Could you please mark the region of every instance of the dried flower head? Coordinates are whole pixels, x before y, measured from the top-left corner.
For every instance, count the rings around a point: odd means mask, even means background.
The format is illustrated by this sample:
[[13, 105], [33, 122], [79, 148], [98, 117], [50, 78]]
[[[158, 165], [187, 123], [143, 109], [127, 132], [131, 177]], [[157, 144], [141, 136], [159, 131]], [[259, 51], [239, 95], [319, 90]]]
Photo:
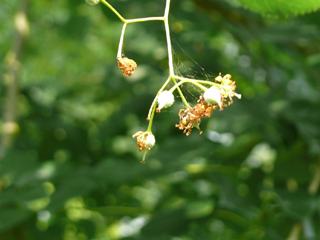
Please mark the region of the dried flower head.
[[212, 111], [216, 109], [218, 105], [216, 104], [211, 104], [206, 102], [203, 96], [200, 96], [200, 98], [197, 105], [193, 107], [189, 107], [188, 109], [181, 109], [179, 113], [180, 123], [175, 125], [181, 130], [188, 136], [191, 134], [193, 126], [199, 129], [201, 135], [202, 132], [199, 127], [199, 123], [200, 123], [202, 118], [206, 117], [210, 117], [212, 113]]
[[133, 136], [133, 138], [137, 137], [137, 146], [139, 147], [139, 151], [145, 150], [149, 150], [153, 147], [155, 143], [155, 139], [154, 135], [150, 132], [137, 131]]
[[[231, 80], [231, 76], [230, 74], [226, 74], [223, 78], [221, 75], [221, 73], [219, 73], [219, 77], [218, 75], [215, 79], [216, 82], [220, 82], [221, 84], [219, 89], [222, 99], [223, 103], [224, 101], [223, 107], [226, 107], [232, 104], [233, 102], [232, 97], [236, 96], [239, 99], [241, 99], [241, 94], [235, 93], [236, 86], [235, 81], [233, 81]], [[220, 106], [220, 110], [223, 110], [222, 106], [221, 108]], [[229, 100], [228, 103], [227, 102], [226, 104], [227, 100]]]
[[122, 58], [118, 57], [117, 59], [118, 63], [118, 67], [122, 70], [124, 76], [131, 76], [133, 74], [137, 67], [137, 65], [135, 61], [131, 59], [129, 59], [125, 57]]

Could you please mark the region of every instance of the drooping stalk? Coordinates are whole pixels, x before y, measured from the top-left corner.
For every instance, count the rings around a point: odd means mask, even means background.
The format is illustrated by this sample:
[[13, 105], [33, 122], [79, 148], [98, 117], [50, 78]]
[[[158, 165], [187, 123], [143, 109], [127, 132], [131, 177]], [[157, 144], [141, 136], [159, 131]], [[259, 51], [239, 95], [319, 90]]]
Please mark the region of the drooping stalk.
[[123, 26], [121, 34], [119, 43], [118, 47], [117, 58], [121, 58], [122, 56], [122, 49], [124, 38], [125, 31], [126, 29], [127, 23], [124, 23]]

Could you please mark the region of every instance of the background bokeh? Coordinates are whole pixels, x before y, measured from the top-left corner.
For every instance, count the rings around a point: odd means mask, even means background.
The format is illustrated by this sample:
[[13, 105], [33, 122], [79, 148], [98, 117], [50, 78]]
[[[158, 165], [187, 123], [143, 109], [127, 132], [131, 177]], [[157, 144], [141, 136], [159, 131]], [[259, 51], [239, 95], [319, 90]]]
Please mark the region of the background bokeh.
[[[215, 111], [210, 119], [205, 119], [201, 124], [202, 135], [195, 129], [188, 138], [174, 126], [179, 121], [178, 112], [183, 105], [177, 95], [175, 105], [155, 116], [153, 127], [157, 145], [147, 154], [147, 164], [140, 164], [141, 157], [132, 134], [147, 127], [146, 115], [156, 93], [168, 76], [168, 67], [164, 27], [162, 21], [128, 24], [124, 45], [124, 54], [138, 63], [138, 69], [132, 77], [125, 78], [117, 67], [116, 54], [123, 23], [104, 5], [91, 6], [80, 0], [32, 1], [13, 0], [1, 2], [0, 15], [0, 109], [4, 116], [0, 119], [1, 129], [0, 192], [0, 239], [93, 240], [183, 240], [230, 239], [245, 240], [320, 239], [320, 200], [318, 190], [320, 179], [320, 11], [292, 17], [264, 17], [248, 10], [232, 0], [172, 0], [169, 20], [173, 43], [175, 68], [181, 75], [211, 80], [220, 73], [231, 75], [242, 98], [223, 111]], [[163, 15], [166, 0], [109, 0], [111, 4], [126, 18], [134, 18]], [[192, 86], [183, 86], [182, 90], [190, 102], [195, 102], [198, 94]], [[25, 5], [27, 20], [19, 12]], [[17, 89], [18, 95], [9, 93], [13, 89]], [[17, 85], [11, 84], [13, 79], [19, 80]], [[20, 35], [16, 33], [15, 26], [20, 30]]]

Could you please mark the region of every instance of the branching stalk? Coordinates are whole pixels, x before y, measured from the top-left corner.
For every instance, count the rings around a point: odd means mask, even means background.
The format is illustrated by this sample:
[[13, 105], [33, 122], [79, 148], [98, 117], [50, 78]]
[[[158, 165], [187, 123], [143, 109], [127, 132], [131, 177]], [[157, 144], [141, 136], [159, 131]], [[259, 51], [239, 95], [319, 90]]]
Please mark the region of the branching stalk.
[[209, 81], [194, 79], [187, 78], [175, 75], [174, 78], [177, 79], [187, 82], [191, 83], [195, 83], [206, 84], [219, 87], [220, 85], [220, 84], [210, 81]]
[[141, 18], [135, 19], [125, 20], [126, 23], [136, 23], [140, 22], [153, 21], [163, 21], [166, 19], [163, 17], [147, 17], [145, 18]]
[[[224, 98], [229, 100], [229, 106], [232, 102], [232, 97], [235, 96], [239, 98], [241, 95], [234, 92], [236, 87], [235, 82], [231, 80], [231, 75], [227, 74], [223, 78], [219, 75], [220, 84], [214, 82], [187, 78], [175, 75], [173, 63], [173, 52], [170, 35], [169, 22], [170, 0], [166, 0], [166, 4], [163, 17], [151, 17], [131, 19], [125, 19], [105, 0], [101, 0], [101, 2], [114, 12], [124, 24], [122, 30], [119, 43], [117, 55], [119, 68], [122, 70], [125, 76], [131, 76], [138, 65], [131, 59], [126, 59], [126, 62], [121, 59], [123, 47], [124, 37], [127, 24], [150, 21], [163, 21], [164, 23], [167, 47], [168, 57], [169, 76], [166, 81], [159, 90], [152, 103], [147, 116], [147, 120], [149, 121], [148, 127], [146, 132], [139, 131], [132, 136], [137, 138], [137, 143], [140, 151], [144, 149], [143, 164], [147, 151], [150, 149], [147, 137], [152, 135], [152, 126], [155, 113], [156, 113], [158, 97], [172, 80], [174, 86], [169, 90], [172, 94], [176, 89], [181, 97], [181, 99], [188, 111], [194, 111], [194, 112], [183, 121], [176, 125], [181, 130], [188, 136], [191, 133], [193, 126], [197, 127], [203, 117], [209, 117], [214, 108], [210, 108], [206, 105], [201, 106], [195, 110], [190, 107], [185, 97], [180, 88], [180, 85], [187, 83], [191, 83], [203, 91], [205, 91], [211, 86], [216, 86], [221, 93], [221, 99]], [[167, 99], [162, 99], [168, 102], [171, 106], [174, 101], [174, 96], [171, 94]], [[155, 140], [151, 139], [152, 146]], [[179, 116], [181, 120], [181, 115], [179, 112]], [[224, 85], [224, 88], [219, 86]]]
[[[189, 108], [190, 107], [188, 103], [181, 90], [178, 86], [177, 89], [180, 95], [182, 100], [186, 107], [187, 108]], [[172, 81], [173, 81], [176, 86], [177, 82], [176, 81], [173, 77]]]

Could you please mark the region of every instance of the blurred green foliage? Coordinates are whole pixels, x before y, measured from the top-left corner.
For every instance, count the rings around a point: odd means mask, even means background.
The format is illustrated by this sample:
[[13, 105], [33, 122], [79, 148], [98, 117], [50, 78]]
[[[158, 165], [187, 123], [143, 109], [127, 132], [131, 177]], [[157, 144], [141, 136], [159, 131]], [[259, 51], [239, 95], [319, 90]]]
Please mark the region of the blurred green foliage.
[[320, 7], [320, 3], [319, 1], [307, 0], [303, 1], [295, 0], [288, 1], [270, 0], [239, 0], [240, 4], [241, 3], [246, 7], [254, 11], [271, 16], [278, 16], [276, 17], [283, 16], [303, 14], [314, 11], [316, 12]]
[[[174, 126], [179, 121], [178, 112], [182, 105], [177, 98], [174, 106], [156, 115], [153, 130], [157, 141], [155, 147], [148, 153], [146, 165], [140, 164], [141, 157], [132, 134], [147, 127], [146, 115], [155, 94], [167, 77], [168, 71], [163, 22], [130, 23], [125, 36], [124, 49], [126, 55], [138, 62], [138, 69], [132, 77], [124, 78], [116, 63], [116, 53], [122, 24], [112, 12], [103, 5], [90, 6], [83, 1], [73, 0], [42, 1], [35, 0], [28, 4], [28, 17], [30, 32], [24, 43], [21, 61], [20, 88], [18, 99], [19, 131], [12, 146], [0, 163], [0, 239], [42, 239], [85, 240], [89, 239], [158, 240], [236, 239], [245, 240], [287, 239], [294, 226], [302, 229], [299, 239], [320, 239], [319, 221], [320, 199], [316, 190], [319, 176], [320, 134], [320, 29], [319, 12], [285, 19], [264, 18], [231, 1], [213, 0], [172, 0], [169, 20], [172, 33], [176, 67], [181, 74], [211, 79], [220, 73], [232, 75], [243, 98], [221, 112], [216, 111], [210, 119], [205, 119], [201, 124], [202, 136], [195, 130], [188, 138]], [[0, 69], [2, 78], [8, 70], [4, 60], [14, 41], [14, 18], [19, 8], [20, 0], [2, 1], [0, 12]], [[162, 16], [166, 1], [126, 0], [108, 1], [126, 18]], [[1, 112], [4, 111], [6, 85], [1, 81]], [[182, 87], [192, 101], [196, 100], [192, 88]]]

